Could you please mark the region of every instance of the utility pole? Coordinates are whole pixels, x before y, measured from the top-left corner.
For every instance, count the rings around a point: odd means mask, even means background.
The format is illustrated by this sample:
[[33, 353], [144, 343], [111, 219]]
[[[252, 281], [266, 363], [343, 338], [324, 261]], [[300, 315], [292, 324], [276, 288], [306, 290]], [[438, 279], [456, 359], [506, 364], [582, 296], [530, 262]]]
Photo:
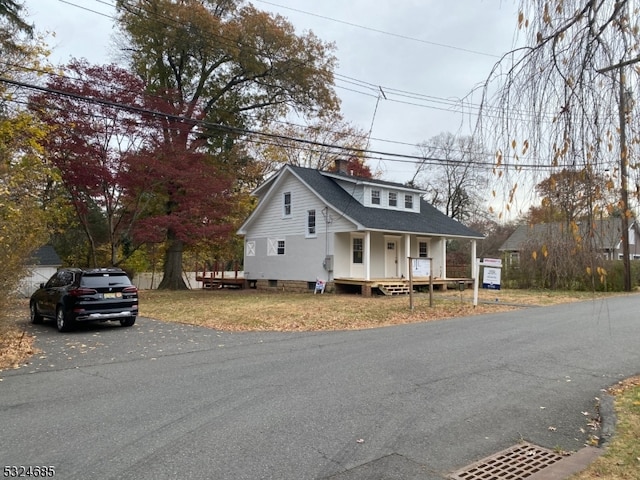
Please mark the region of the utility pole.
[[624, 280], [624, 290], [628, 292], [631, 291], [631, 270], [630, 257], [629, 234], [629, 220], [630, 212], [629, 208], [628, 179], [628, 152], [626, 138], [626, 125], [627, 99], [625, 90], [624, 73], [624, 67], [640, 61], [640, 56], [633, 59], [621, 62], [617, 64], [597, 70], [598, 73], [604, 73], [616, 69], [619, 71], [619, 112], [620, 134], [620, 160], [621, 192], [620, 196], [622, 211], [621, 219], [623, 260]]

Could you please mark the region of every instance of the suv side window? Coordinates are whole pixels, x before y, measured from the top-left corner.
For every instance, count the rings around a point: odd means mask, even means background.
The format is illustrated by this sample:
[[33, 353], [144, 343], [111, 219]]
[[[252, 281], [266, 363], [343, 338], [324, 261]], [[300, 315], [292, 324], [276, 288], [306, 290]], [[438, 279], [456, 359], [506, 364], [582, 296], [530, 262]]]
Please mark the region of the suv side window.
[[59, 286], [64, 286], [71, 285], [73, 282], [73, 273], [68, 271], [65, 271], [59, 276], [60, 284]]
[[45, 286], [47, 288], [55, 288], [60, 287], [65, 285], [64, 280], [64, 275], [68, 272], [60, 271], [55, 274], [55, 275], [51, 277]]
[[54, 275], [46, 282], [45, 287], [46, 288], [52, 288], [56, 286], [58, 280], [59, 274], [60, 273], [57, 273]]

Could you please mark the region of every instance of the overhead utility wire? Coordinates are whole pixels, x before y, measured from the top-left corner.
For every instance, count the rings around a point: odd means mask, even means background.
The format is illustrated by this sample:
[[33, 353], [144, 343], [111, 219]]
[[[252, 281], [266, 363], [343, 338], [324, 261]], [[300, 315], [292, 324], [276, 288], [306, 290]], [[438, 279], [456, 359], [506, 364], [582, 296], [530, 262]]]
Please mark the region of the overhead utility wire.
[[[385, 91], [393, 92], [399, 96], [407, 96], [416, 100], [423, 99], [427, 99], [436, 103], [450, 104], [455, 107], [455, 102], [449, 99], [437, 97], [415, 92], [392, 88], [382, 85]], [[358, 86], [362, 86], [376, 92], [375, 94], [368, 93], [355, 90], [351, 90], [341, 87], [352, 92], [376, 98], [378, 90], [378, 84], [374, 84], [366, 81], [343, 75], [334, 72], [333, 74], [336, 79], [345, 78], [342, 81]], [[173, 26], [184, 27], [184, 25], [167, 16], [160, 15], [156, 12], [149, 12], [140, 7], [135, 7], [137, 10], [142, 11], [147, 15], [153, 15], [168, 26]], [[115, 20], [115, 17], [88, 8], [80, 6], [68, 0], [57, 0], [63, 3], [105, 16]], [[219, 35], [212, 35], [229, 43], [235, 43], [235, 40]], [[113, 8], [114, 5], [102, 0], [93, 0], [99, 3], [109, 6]], [[410, 103], [398, 101], [389, 97], [389, 101], [414, 105]], [[417, 106], [422, 106], [426, 108], [432, 108], [427, 105], [414, 104]], [[140, 13], [131, 12], [139, 15]]]
[[[83, 79], [71, 77], [55, 72], [51, 72], [40, 69], [32, 68], [6, 62], [2, 62], [0, 59], [0, 65], [4, 65], [35, 73], [42, 75], [46, 75], [75, 81], [86, 81]], [[386, 139], [378, 137], [371, 137], [371, 139], [380, 142], [415, 147], [417, 143], [403, 141]], [[271, 120], [275, 123], [297, 127], [308, 130], [313, 130], [317, 128], [313, 125], [306, 125], [284, 120]], [[345, 132], [341, 130], [335, 130], [327, 129], [328, 132], [333, 133], [338, 133], [354, 139], [356, 141], [362, 138], [366, 137], [366, 133], [351, 133], [345, 134]], [[27, 103], [18, 101], [12, 98], [11, 102], [18, 104], [27, 105]], [[162, 99], [163, 98], [152, 94], [153, 99], [154, 98]], [[105, 84], [99, 83], [102, 87], [108, 87]], [[373, 99], [377, 97], [372, 94]]]
[[0, 77], [0, 82], [24, 88], [71, 98], [78, 100], [125, 110], [152, 116], [164, 118], [197, 125], [201, 125], [231, 133], [258, 136], [273, 139], [292, 141], [303, 144], [330, 148], [349, 153], [385, 156], [385, 161], [408, 162], [412, 163], [432, 161], [440, 164], [444, 163], [455, 164], [475, 165], [491, 168], [538, 169], [556, 169], [551, 165], [523, 164], [511, 165], [504, 162], [499, 166], [492, 162], [484, 162], [475, 160], [463, 161], [379, 151], [330, 144], [244, 128], [233, 127], [211, 122], [189, 118], [179, 115], [165, 113], [131, 105], [127, 105], [98, 98], [81, 95]]
[[[453, 108], [444, 108], [390, 98], [386, 99], [391, 102], [412, 106], [454, 113], [478, 115], [468, 109], [481, 108], [478, 104], [469, 103], [463, 104], [458, 101], [394, 88], [380, 85], [386, 91], [391, 92], [395, 95], [419, 100], [424, 99], [428, 101], [449, 105]], [[333, 86], [358, 94], [368, 96], [376, 99], [379, 85], [333, 72], [335, 79], [345, 78], [355, 85], [359, 85], [376, 92], [375, 94], [360, 91], [336, 85]], [[168, 26], [184, 27], [186, 25], [176, 22], [173, 18], [153, 12], [148, 11], [141, 7], [131, 6], [137, 9], [137, 13], [130, 10], [134, 14], [138, 15], [142, 12], [147, 15], [153, 15]], [[102, 13], [76, 4], [67, 0], [57, 0], [63, 3], [116, 20], [114, 16]], [[531, 121], [539, 121], [538, 117], [529, 112], [511, 110], [510, 114], [518, 114], [522, 120], [527, 120], [526, 116], [531, 117]], [[484, 115], [490, 118], [498, 118], [497, 116], [503, 109], [497, 107], [487, 106], [489, 110]], [[234, 46], [236, 41], [221, 35], [211, 35]], [[93, 0], [96, 2], [115, 9], [115, 5], [103, 0]], [[469, 51], [467, 52], [488, 56], [496, 56], [480, 52]], [[464, 50], [453, 46], [436, 44], [445, 47], [460, 50]], [[348, 23], [336, 19], [331, 19], [341, 23]], [[497, 110], [495, 114], [490, 114], [490, 110]], [[358, 27], [368, 29], [370, 28], [353, 24]], [[389, 35], [395, 35], [388, 32], [379, 31]], [[553, 118], [553, 114], [548, 114], [548, 118]], [[276, 5], [269, 2], [262, 2], [267, 4]]]
[[494, 58], [499, 58], [501, 56], [478, 51], [430, 41], [378, 29], [361, 25], [354, 23], [329, 17], [282, 5], [264, 0], [256, 0], [258, 2], [311, 16], [338, 23], [373, 32], [402, 39], [421, 43], [442, 48], [450, 49], [478, 55], [486, 56]]

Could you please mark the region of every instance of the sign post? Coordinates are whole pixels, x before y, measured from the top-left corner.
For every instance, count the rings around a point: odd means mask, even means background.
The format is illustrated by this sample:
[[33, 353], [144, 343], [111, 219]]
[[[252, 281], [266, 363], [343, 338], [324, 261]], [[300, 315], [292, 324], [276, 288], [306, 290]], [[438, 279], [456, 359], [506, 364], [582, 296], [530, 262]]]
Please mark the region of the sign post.
[[473, 303], [474, 307], [477, 306], [478, 300], [478, 294], [480, 267], [485, 267], [483, 273], [483, 283], [482, 285], [484, 289], [500, 290], [501, 274], [502, 263], [501, 259], [496, 259], [486, 258], [482, 260], [476, 259], [477, 268], [476, 269], [477, 274], [474, 280], [474, 296]]
[[424, 277], [429, 277], [430, 285], [430, 307], [434, 306], [432, 297], [433, 293], [431, 271], [431, 258], [416, 258], [408, 257], [409, 265], [409, 286], [410, 290], [409, 294], [410, 298], [410, 308], [412, 311], [414, 307], [413, 302], [413, 276]]

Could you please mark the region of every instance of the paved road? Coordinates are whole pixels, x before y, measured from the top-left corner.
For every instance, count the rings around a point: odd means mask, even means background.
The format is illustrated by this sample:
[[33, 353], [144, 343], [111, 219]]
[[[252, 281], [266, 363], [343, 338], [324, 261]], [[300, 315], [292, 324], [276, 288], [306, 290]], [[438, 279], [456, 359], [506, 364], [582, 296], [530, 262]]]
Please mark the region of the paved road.
[[577, 450], [586, 442], [597, 396], [603, 388], [640, 371], [640, 295], [483, 316], [362, 331], [322, 333], [259, 333], [233, 334], [142, 319], [131, 330], [109, 325], [88, 326], [69, 334], [58, 334], [52, 325], [33, 326], [42, 353], [21, 369], [0, 373], [0, 465], [54, 465], [59, 479], [337, 479], [444, 479], [448, 473], [524, 439], [544, 447]]

